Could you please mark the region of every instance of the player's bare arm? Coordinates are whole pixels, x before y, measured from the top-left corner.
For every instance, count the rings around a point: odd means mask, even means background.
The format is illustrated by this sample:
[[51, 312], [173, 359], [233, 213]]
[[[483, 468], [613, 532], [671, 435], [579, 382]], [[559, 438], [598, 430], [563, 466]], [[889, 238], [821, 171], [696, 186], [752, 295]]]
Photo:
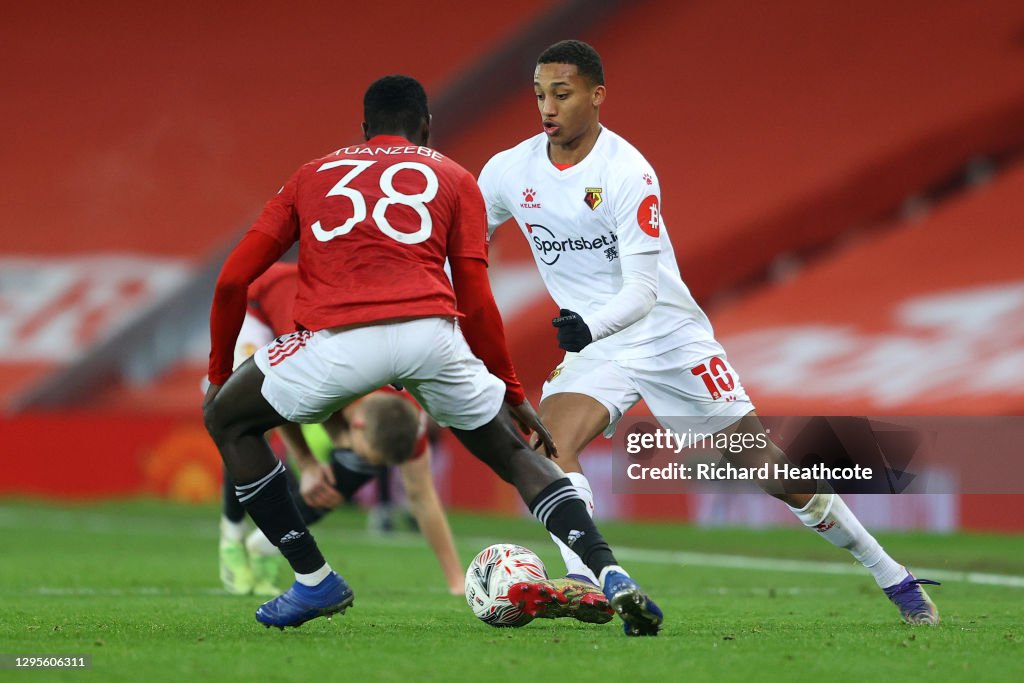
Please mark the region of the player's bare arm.
[[435, 487], [430, 465], [430, 454], [429, 447], [423, 456], [414, 458], [398, 466], [399, 471], [411, 511], [416, 520], [421, 532], [433, 550], [443, 571], [449, 594], [462, 595], [464, 588], [464, 572], [455, 549], [452, 533]]

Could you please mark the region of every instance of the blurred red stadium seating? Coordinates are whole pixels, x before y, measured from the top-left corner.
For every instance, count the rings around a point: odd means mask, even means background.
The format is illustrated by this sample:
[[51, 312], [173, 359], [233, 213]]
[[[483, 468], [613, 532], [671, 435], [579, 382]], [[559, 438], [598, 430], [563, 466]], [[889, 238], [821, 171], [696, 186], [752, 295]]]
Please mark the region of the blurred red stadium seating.
[[[711, 308], [712, 320], [763, 413], [1019, 412], [1024, 405], [1019, 356], [1021, 270], [1014, 257], [1023, 244], [1024, 170], [1016, 168], [992, 186], [943, 206], [921, 224], [891, 220], [901, 202], [947, 178], [976, 154], [1020, 154], [1024, 140], [1024, 4], [1014, 1], [921, 3], [910, 0], [828, 3], [806, 0], [777, 3], [648, 0], [624, 5], [616, 16], [581, 37], [593, 42], [605, 57], [610, 95], [601, 120], [635, 144], [653, 163], [662, 180], [665, 212], [685, 280], [705, 303], [720, 293], [750, 286], [738, 299]], [[112, 251], [164, 255], [192, 264], [233, 235], [299, 163], [358, 137], [360, 92], [373, 77], [394, 71], [413, 72], [435, 96], [489, 50], [557, 4], [552, 0], [526, 0], [514, 6], [402, 0], [358, 9], [321, 0], [278, 5], [232, 2], [90, 6], [65, 2], [11, 7], [0, 25], [0, 56], [9, 67], [4, 88], [18, 107], [0, 108], [0, 121], [12, 134], [0, 154], [10, 172], [0, 191], [7, 228], [0, 232], [0, 253], [59, 256]], [[457, 111], [463, 130], [442, 150], [476, 172], [490, 155], [540, 130], [527, 72], [501, 102], [466, 101]], [[92, 401], [110, 430], [119, 413], [142, 425], [125, 438], [139, 449], [152, 429], [164, 435], [181, 415], [195, 421], [200, 364], [181, 365], [154, 387], [105, 391]], [[860, 344], [858, 353], [836, 356], [813, 397], [801, 396], [771, 374], [765, 330], [811, 324], [845, 333], [828, 339]], [[999, 328], [982, 344], [995, 384], [982, 392], [961, 377], [971, 359], [931, 353], [950, 336], [906, 324], [908, 311], [1003, 305]], [[555, 308], [546, 295], [530, 295], [506, 326], [515, 359], [532, 398], [560, 357], [549, 322]], [[960, 381], [916, 376], [916, 393], [872, 394], [868, 350], [885, 351], [888, 342], [935, 364], [945, 358]], [[493, 242], [495, 269], [532, 260], [526, 241], [508, 225]], [[763, 275], [781, 254], [812, 251], [811, 267], [786, 284], [765, 285]], [[457, 504], [516, 508], [505, 486], [448, 488]], [[620, 511], [651, 516], [685, 516], [687, 500], [651, 496], [622, 503]], [[0, 398], [33, 381], [49, 364], [0, 364]], [[828, 248], [848, 233], [884, 218], [884, 224], [845, 251]], [[964, 522], [987, 529], [1002, 523], [964, 504]], [[860, 378], [851, 392], [836, 379], [844, 368]], [[89, 429], [73, 414], [61, 429]], [[29, 433], [51, 424], [27, 415]]]
[[[283, 3], [180, 3], [23, 3], [6, 7], [0, 27], [0, 57], [4, 64], [4, 101], [10, 106], [0, 107], [0, 127], [12, 133], [0, 148], [0, 161], [8, 171], [0, 188], [0, 208], [6, 225], [0, 232], [0, 256], [21, 255], [51, 260], [59, 268], [68, 259], [115, 254], [138, 258], [143, 267], [153, 255], [180, 259], [179, 268], [194, 264], [234, 237], [301, 162], [359, 138], [362, 93], [371, 80], [390, 72], [414, 73], [432, 93], [441, 91], [494, 44], [502, 42], [552, 7], [555, 0], [523, 0], [512, 13], [505, 7], [484, 3], [399, 1], [359, 6], [318, 0]], [[92, 316], [92, 279], [82, 285], [52, 281], [53, 299], [40, 304], [40, 312], [64, 301], [59, 313], [71, 321], [66, 325], [35, 326], [27, 335], [23, 322], [31, 313], [4, 300], [18, 289], [0, 288], [0, 405], [102, 336], [68, 334]], [[130, 308], [108, 306], [108, 329], [126, 321]], [[47, 357], [24, 358], [26, 347], [64, 347]], [[159, 403], [162, 392], [152, 391], [150, 404]]]
[[19, 3], [5, 8], [0, 28], [0, 57], [5, 65], [4, 100], [17, 106], [0, 108], [0, 127], [11, 132], [0, 154], [8, 173], [0, 190], [0, 208], [9, 227], [0, 232], [0, 253], [54, 254], [112, 250], [198, 257], [236, 233], [302, 162], [358, 139], [362, 93], [373, 79], [389, 73], [411, 73], [431, 92], [438, 92], [483, 54], [555, 4], [554, 0], [520, 0], [513, 11], [499, 4], [402, 0], [354, 5], [323, 0], [300, 0], [288, 3], [208, 2], [187, 1], [176, 3]]
[[1020, 260], [1021, 228], [1024, 223], [1024, 163], [1005, 171], [994, 183], [957, 196], [920, 221], [899, 224], [884, 234], [852, 246], [808, 268], [791, 281], [763, 289], [717, 311], [711, 317], [717, 333], [763, 414], [821, 414], [823, 404], [831, 414], [1014, 415], [1024, 412], [1024, 273]]

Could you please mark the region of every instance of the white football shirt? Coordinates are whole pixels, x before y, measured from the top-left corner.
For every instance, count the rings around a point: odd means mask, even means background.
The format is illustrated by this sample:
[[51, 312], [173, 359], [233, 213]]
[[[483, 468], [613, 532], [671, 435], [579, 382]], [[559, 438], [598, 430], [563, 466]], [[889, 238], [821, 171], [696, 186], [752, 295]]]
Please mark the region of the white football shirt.
[[609, 129], [603, 127], [593, 149], [580, 163], [561, 171], [548, 159], [546, 134], [542, 133], [494, 156], [484, 167], [478, 181], [486, 203], [490, 235], [511, 217], [515, 219], [528, 241], [544, 283], [558, 307], [573, 310], [587, 320], [623, 287], [620, 257], [631, 254], [658, 253], [658, 296], [653, 309], [641, 320], [585, 347], [580, 355], [597, 359], [621, 360], [656, 356], [675, 348], [688, 347], [695, 361], [725, 352], [714, 339], [710, 323], [681, 279], [669, 236], [660, 213], [660, 186], [653, 168], [633, 146]]

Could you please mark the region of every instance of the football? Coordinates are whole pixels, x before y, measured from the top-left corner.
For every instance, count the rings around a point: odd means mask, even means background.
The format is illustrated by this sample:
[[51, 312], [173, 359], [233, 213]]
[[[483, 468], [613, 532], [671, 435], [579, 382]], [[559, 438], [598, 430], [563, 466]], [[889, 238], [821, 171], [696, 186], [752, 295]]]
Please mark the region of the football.
[[473, 559], [468, 568], [465, 581], [465, 593], [468, 604], [480, 620], [494, 627], [518, 627], [529, 623], [533, 618], [508, 601], [508, 589], [517, 582], [547, 579], [547, 574], [544, 564], [536, 554], [524, 547], [512, 544], [495, 544], [484, 549]]

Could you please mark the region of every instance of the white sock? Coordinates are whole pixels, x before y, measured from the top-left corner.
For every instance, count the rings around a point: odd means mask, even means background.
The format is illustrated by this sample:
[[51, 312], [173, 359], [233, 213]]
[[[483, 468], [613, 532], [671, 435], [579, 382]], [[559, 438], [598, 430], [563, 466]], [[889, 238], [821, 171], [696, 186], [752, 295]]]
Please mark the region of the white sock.
[[815, 529], [820, 535], [834, 545], [847, 549], [861, 564], [871, 572], [880, 587], [885, 588], [896, 584], [908, 576], [906, 568], [894, 561], [884, 550], [873, 536], [869, 534], [838, 494], [817, 493], [803, 508], [790, 508], [805, 526]]
[[[566, 573], [585, 576], [594, 583], [598, 583], [594, 574], [583, 562], [579, 556], [559, 539], [551, 533], [551, 537], [559, 549], [566, 567]], [[570, 480], [577, 492], [583, 500], [591, 517], [594, 513], [594, 504], [593, 495], [588, 479], [581, 473], [569, 471], [566, 475]]]
[[308, 574], [295, 573], [296, 581], [306, 586], [316, 586], [329, 576], [333, 571], [329, 564], [325, 563], [320, 569]]
[[221, 540], [233, 542], [240, 542], [245, 538], [245, 534], [247, 530], [247, 526], [244, 520], [239, 522], [234, 522], [222, 516], [220, 520], [220, 534]]
[[249, 555], [263, 557], [276, 555], [279, 551], [270, 541], [261, 530], [257, 528], [246, 538], [245, 544]]

